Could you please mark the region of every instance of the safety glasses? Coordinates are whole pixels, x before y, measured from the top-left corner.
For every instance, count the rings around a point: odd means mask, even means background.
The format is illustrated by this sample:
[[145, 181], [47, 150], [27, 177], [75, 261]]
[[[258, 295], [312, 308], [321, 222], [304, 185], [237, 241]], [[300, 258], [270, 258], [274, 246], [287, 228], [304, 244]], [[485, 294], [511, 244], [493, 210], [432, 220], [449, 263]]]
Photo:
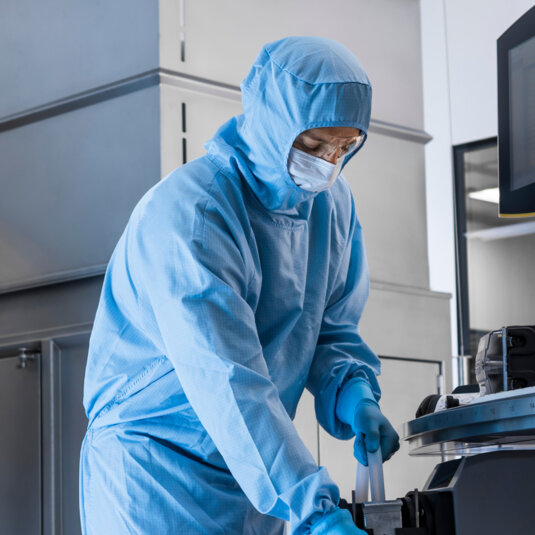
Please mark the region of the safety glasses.
[[332, 159], [337, 160], [342, 156], [346, 156], [356, 151], [362, 144], [365, 138], [364, 133], [349, 140], [342, 140], [338, 143], [324, 141], [314, 136], [309, 135], [307, 132], [303, 132], [294, 141], [293, 146], [304, 152], [316, 157], [331, 161]]

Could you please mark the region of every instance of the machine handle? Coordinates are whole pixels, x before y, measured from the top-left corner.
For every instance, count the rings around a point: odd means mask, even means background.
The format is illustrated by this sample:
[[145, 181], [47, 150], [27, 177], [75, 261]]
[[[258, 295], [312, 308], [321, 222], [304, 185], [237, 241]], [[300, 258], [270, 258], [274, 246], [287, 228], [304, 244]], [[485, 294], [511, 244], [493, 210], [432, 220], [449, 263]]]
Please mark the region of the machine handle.
[[380, 446], [375, 453], [367, 452], [368, 460], [368, 467], [357, 462], [356, 486], [355, 499], [357, 503], [363, 503], [368, 501], [368, 485], [371, 489], [371, 502], [385, 502], [385, 496], [384, 479], [382, 461], [382, 454]]
[[375, 453], [367, 452], [368, 459], [370, 480], [371, 496], [372, 502], [385, 502], [385, 491], [384, 484], [383, 465], [381, 448], [380, 445], [378, 449]]
[[363, 465], [357, 461], [356, 484], [356, 490], [355, 499], [357, 503], [363, 503], [368, 501], [369, 475], [369, 470], [368, 466]]

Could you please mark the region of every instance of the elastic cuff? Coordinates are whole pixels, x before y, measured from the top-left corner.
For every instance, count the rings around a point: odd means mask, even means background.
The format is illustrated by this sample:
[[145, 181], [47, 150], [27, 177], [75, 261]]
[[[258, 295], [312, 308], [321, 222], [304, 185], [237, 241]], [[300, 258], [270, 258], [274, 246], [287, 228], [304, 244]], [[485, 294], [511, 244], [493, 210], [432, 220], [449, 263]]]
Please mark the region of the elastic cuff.
[[367, 380], [360, 377], [355, 377], [345, 383], [338, 394], [336, 406], [336, 415], [338, 419], [347, 424], [352, 426], [356, 409], [360, 402], [366, 399], [371, 401], [378, 405], [377, 401]]

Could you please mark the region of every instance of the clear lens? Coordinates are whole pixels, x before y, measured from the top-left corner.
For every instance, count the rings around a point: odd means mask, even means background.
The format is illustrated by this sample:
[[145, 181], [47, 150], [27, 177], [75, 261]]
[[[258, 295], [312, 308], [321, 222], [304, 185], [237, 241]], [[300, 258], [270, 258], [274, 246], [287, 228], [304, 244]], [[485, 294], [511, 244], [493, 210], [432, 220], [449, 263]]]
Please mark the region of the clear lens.
[[347, 148], [348, 149], [344, 151], [339, 155], [347, 155], [351, 154], [357, 150], [362, 144], [364, 140], [364, 136], [363, 134], [359, 136], [358, 136], [356, 140]]
[[296, 148], [316, 157], [324, 159], [328, 158], [335, 154], [337, 158], [348, 155], [356, 151], [362, 144], [365, 138], [364, 134], [360, 134], [350, 145], [335, 145], [327, 143], [318, 143], [314, 141], [310, 141], [307, 137], [302, 135], [297, 138], [294, 144]]

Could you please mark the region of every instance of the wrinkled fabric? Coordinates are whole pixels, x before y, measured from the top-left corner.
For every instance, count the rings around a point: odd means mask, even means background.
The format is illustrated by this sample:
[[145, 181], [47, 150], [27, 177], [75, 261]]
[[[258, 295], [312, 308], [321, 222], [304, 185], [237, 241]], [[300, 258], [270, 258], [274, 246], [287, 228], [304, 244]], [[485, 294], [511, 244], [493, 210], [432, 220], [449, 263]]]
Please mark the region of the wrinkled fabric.
[[318, 467], [291, 423], [305, 386], [314, 395], [317, 418], [327, 431], [338, 438], [351, 438], [353, 430], [335, 416], [337, 391], [352, 377], [366, 378], [378, 398], [379, 359], [360, 337], [358, 325], [368, 293], [369, 282], [362, 235], [350, 189], [341, 175], [326, 192], [312, 193], [299, 188], [288, 175], [287, 162], [292, 142], [301, 131], [319, 126], [350, 126], [368, 132], [372, 89], [361, 66], [350, 52], [331, 40], [298, 36], [265, 45], [241, 87], [244, 113], [226, 122], [206, 145], [208, 154], [177, 169], [148, 192], [136, 206], [108, 266], [91, 337], [84, 389], [84, 402], [90, 425], [81, 453], [81, 524], [85, 534], [118, 533], [282, 533], [284, 520], [289, 521], [292, 533], [306, 533], [313, 521], [333, 510], [338, 502], [338, 490], [324, 468]]
[[356, 526], [349, 511], [337, 508], [321, 518], [317, 523], [312, 526], [311, 531], [311, 535], [366, 535], [366, 532], [356, 527]]

